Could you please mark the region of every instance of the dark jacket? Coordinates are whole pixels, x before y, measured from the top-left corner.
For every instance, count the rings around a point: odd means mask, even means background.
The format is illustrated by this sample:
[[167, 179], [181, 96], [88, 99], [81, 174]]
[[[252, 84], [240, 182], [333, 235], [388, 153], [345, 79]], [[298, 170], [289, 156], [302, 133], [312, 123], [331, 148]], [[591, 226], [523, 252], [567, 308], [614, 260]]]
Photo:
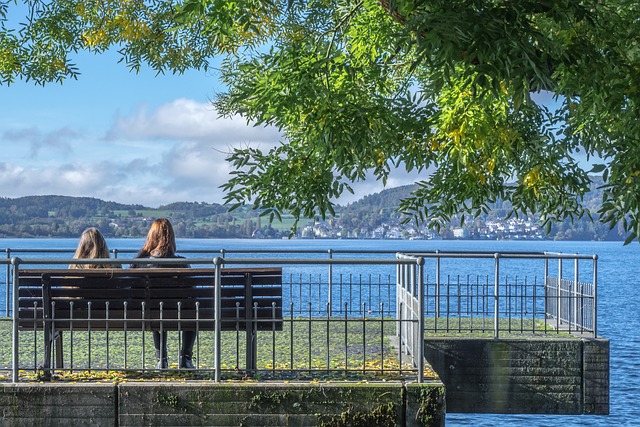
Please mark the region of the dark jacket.
[[[132, 264], [130, 268], [190, 268], [190, 265], [185, 263], [186, 264]], [[167, 258], [181, 258], [183, 259], [186, 258], [175, 254], [170, 256], [159, 257], [151, 256], [143, 256], [146, 254], [138, 253], [135, 258], [145, 259], [144, 258], [150, 259]]]

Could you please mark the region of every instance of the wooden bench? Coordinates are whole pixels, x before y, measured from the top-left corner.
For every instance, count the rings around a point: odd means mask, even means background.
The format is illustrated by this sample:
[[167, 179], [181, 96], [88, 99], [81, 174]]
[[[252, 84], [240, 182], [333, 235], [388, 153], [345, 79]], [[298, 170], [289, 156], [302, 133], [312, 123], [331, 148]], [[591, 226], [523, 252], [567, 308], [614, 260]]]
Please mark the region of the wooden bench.
[[[59, 331], [117, 331], [182, 330], [211, 331], [215, 329], [215, 268], [184, 269], [152, 268], [115, 269], [19, 269], [17, 281], [18, 301], [18, 327], [23, 330], [43, 331], [45, 353], [44, 369], [47, 374], [51, 366], [53, 340]], [[282, 268], [222, 268], [221, 273], [221, 331], [246, 331], [246, 369], [250, 372], [256, 370], [256, 357], [257, 351], [256, 330], [282, 331]], [[56, 346], [56, 367], [62, 368], [62, 346], [60, 341]]]

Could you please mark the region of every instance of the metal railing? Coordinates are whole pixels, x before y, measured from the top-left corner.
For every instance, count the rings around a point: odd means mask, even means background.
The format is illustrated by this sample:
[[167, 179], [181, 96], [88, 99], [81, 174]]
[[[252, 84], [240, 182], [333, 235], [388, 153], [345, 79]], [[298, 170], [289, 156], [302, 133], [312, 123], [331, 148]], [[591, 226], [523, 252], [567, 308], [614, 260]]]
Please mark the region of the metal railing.
[[[423, 349], [422, 343], [425, 336], [436, 334], [441, 336], [490, 333], [495, 340], [506, 334], [510, 336], [524, 336], [566, 333], [589, 337], [597, 337], [597, 256], [555, 253], [537, 253], [443, 252], [436, 251], [427, 253], [397, 254], [397, 258], [415, 260], [415, 264], [398, 265], [396, 304], [399, 323], [398, 334], [407, 353], [421, 357]], [[566, 261], [571, 261], [573, 279], [562, 278], [567, 268]], [[442, 267], [447, 262], [455, 264], [456, 271]], [[426, 319], [421, 326], [417, 319]], [[585, 267], [579, 261], [589, 261]], [[404, 322], [409, 318], [414, 322]], [[530, 267], [538, 266], [537, 270]]]
[[[328, 296], [335, 294], [338, 300], [331, 304], [332, 308], [343, 305], [340, 299], [346, 297], [340, 290], [345, 288], [350, 290], [347, 301], [351, 310], [355, 310], [353, 297], [354, 289], [364, 289], [378, 286], [380, 292], [392, 284], [393, 269], [373, 273], [369, 271], [352, 271], [345, 269], [334, 271], [332, 262], [328, 262], [325, 270], [298, 269], [288, 275], [287, 280], [289, 294], [299, 296], [310, 295], [311, 289], [318, 295], [322, 286], [328, 288]], [[349, 258], [382, 257], [393, 259], [397, 251], [381, 250], [307, 250], [263, 250], [255, 249], [239, 250], [221, 249], [217, 250], [199, 249], [181, 249], [179, 253], [190, 258], [202, 261], [203, 265], [210, 264], [215, 256], [227, 260], [234, 259], [247, 259], [250, 264], [255, 259], [269, 258], [276, 255], [280, 258], [317, 259]], [[4, 282], [5, 288], [5, 305], [0, 304], [0, 316], [11, 316], [11, 259], [25, 255], [31, 265], [41, 260], [43, 265], [65, 265], [64, 254], [70, 257], [76, 249], [48, 249], [6, 248], [0, 250], [5, 253], [5, 259], [0, 258], [0, 265], [5, 264], [6, 273]], [[118, 264], [118, 260], [125, 264], [139, 251], [135, 249], [120, 249], [116, 248], [109, 251], [114, 255], [113, 263]], [[323, 312], [324, 307], [317, 307], [318, 299], [314, 299], [314, 312]], [[388, 313], [393, 313], [393, 307], [386, 307]], [[387, 292], [387, 302], [391, 296], [392, 292]], [[361, 302], [371, 302], [366, 294], [366, 298]], [[299, 307], [295, 309], [306, 311]]]
[[[245, 343], [240, 332], [199, 332], [195, 354], [198, 373], [210, 373], [215, 380], [249, 374], [261, 377], [288, 378], [313, 377], [326, 374], [357, 375], [385, 372], [403, 373], [424, 381], [424, 339], [432, 335], [487, 334], [497, 339], [506, 335], [526, 336], [568, 332], [585, 336], [597, 336], [597, 256], [550, 253], [423, 252], [419, 253], [380, 251], [295, 251], [181, 251], [182, 254], [215, 254], [220, 256], [191, 258], [176, 261], [202, 267], [281, 266], [283, 270], [283, 309], [284, 325], [282, 331], [259, 331], [256, 335], [260, 354], [257, 372], [247, 372], [242, 359]], [[74, 358], [66, 357], [62, 372], [95, 371], [153, 371], [155, 363], [150, 337], [140, 330], [123, 335], [116, 332], [76, 332], [66, 351], [74, 351]], [[14, 318], [11, 330], [13, 348], [11, 362], [0, 359], [0, 364], [10, 365], [13, 379], [18, 380], [18, 372], [36, 372], [43, 361], [40, 332], [19, 330]], [[69, 251], [20, 251], [29, 255], [44, 253], [55, 257], [30, 257], [1, 260], [6, 266], [7, 314], [14, 315], [16, 267], [64, 266], [71, 263], [91, 263], [97, 260], [75, 260], [55, 256]], [[113, 250], [117, 258], [98, 262], [128, 265], [134, 260], [121, 257], [122, 253], [135, 252]], [[180, 339], [170, 332], [170, 355], [177, 360], [178, 348], [171, 348]], [[389, 336], [395, 336], [401, 345], [399, 349], [392, 347]]]

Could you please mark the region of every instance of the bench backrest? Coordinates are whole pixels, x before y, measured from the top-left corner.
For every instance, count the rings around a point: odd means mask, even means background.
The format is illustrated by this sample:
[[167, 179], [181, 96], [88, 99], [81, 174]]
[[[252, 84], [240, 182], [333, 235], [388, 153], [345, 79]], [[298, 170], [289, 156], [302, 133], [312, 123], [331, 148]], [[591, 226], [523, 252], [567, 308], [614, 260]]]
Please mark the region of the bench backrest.
[[[214, 268], [184, 269], [146, 268], [134, 269], [115, 269], [20, 269], [18, 273], [19, 313], [19, 327], [41, 329], [46, 320], [57, 330], [75, 329], [146, 330], [177, 330], [212, 330], [214, 326], [214, 308], [215, 272]], [[282, 273], [281, 268], [224, 268], [221, 272], [221, 330], [244, 330], [254, 326], [259, 330], [282, 330]]]

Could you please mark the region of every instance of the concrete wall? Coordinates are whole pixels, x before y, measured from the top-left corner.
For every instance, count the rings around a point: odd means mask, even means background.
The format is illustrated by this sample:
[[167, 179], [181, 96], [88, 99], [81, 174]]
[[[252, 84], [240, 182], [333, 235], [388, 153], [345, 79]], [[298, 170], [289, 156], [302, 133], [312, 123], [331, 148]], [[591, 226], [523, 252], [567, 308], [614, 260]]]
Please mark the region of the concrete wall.
[[8, 426], [261, 426], [322, 426], [327, 427], [350, 426], [444, 426], [445, 416], [444, 389], [442, 383], [419, 384], [381, 383], [362, 384], [341, 382], [331, 383], [212, 383], [204, 382], [135, 382], [118, 384], [80, 384], [58, 383], [36, 384], [2, 384], [0, 390], [1, 426]]
[[508, 339], [428, 338], [425, 344], [425, 357], [440, 377], [446, 388], [447, 411], [453, 413], [528, 413], [551, 414], [609, 414], [609, 341], [602, 339], [593, 340], [583, 339]]
[[0, 425], [6, 426], [35, 427], [72, 425], [77, 426], [113, 426], [117, 416], [117, 389], [114, 385], [86, 384], [64, 385], [52, 383], [42, 384], [3, 384], [0, 388], [0, 407], [1, 412]]

